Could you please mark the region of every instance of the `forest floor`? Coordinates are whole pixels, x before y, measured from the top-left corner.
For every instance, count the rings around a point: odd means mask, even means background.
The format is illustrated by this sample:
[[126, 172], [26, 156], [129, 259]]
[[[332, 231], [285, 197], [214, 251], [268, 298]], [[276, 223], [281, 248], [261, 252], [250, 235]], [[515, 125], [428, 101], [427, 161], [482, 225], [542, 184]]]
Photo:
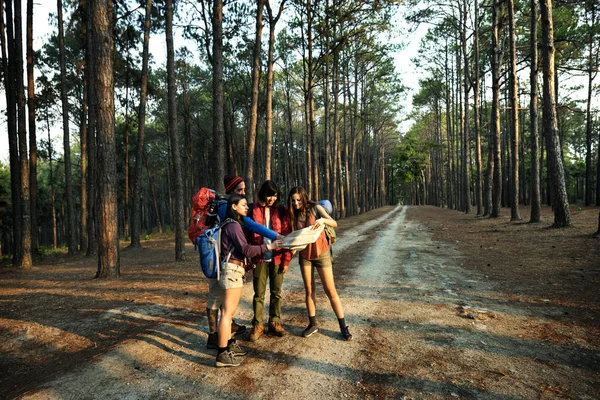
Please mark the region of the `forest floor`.
[[[191, 245], [186, 245], [187, 262], [174, 263], [174, 244], [171, 238], [145, 240], [143, 250], [121, 250], [121, 279], [94, 280], [95, 260], [58, 254], [39, 259], [33, 269], [25, 271], [0, 266], [0, 398], [67, 399], [309, 398], [504, 399], [600, 399], [600, 239], [594, 239], [598, 218], [598, 208], [571, 209], [574, 228], [551, 230], [551, 209], [543, 208], [543, 223], [510, 222], [510, 210], [504, 209], [502, 218], [489, 219], [433, 207], [386, 207], [340, 221], [335, 252], [334, 275], [354, 341], [341, 341], [337, 322], [318, 282], [319, 331], [307, 339], [299, 336], [307, 322], [301, 276], [295, 258], [285, 278], [282, 323], [289, 334], [282, 338], [264, 336], [256, 342], [247, 342], [242, 334], [239, 342], [250, 351], [239, 368], [214, 368], [215, 351], [205, 349], [207, 335], [205, 309], [207, 287]], [[235, 319], [248, 326], [252, 318], [252, 284], [246, 283]], [[530, 209], [523, 207], [520, 212], [526, 222]]]

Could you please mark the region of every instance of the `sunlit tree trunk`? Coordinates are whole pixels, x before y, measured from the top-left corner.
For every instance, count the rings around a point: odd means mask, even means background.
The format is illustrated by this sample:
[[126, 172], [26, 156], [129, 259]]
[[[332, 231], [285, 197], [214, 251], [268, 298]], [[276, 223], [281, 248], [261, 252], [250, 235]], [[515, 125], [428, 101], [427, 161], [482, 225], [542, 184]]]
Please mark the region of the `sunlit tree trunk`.
[[145, 127], [148, 75], [149, 49], [149, 39], [151, 23], [151, 16], [152, 0], [146, 0], [145, 9], [144, 37], [142, 61], [142, 65], [140, 95], [140, 101], [138, 113], [138, 138], [136, 146], [136, 157], [134, 174], [133, 197], [131, 215], [132, 222], [131, 225], [131, 239], [130, 248], [141, 248], [140, 238], [141, 234], [142, 192], [142, 170], [144, 149]]
[[2, 43], [2, 57], [3, 77], [6, 99], [7, 126], [9, 142], [9, 156], [11, 183], [11, 198], [13, 211], [12, 215], [13, 219], [13, 232], [12, 264], [19, 265], [21, 261], [22, 250], [21, 246], [22, 230], [21, 224], [15, 222], [21, 220], [22, 211], [21, 208], [21, 171], [19, 161], [19, 145], [16, 116], [17, 114], [16, 108], [15, 83], [13, 68], [14, 60], [14, 47], [12, 1], [6, 2], [6, 27], [3, 18], [5, 14], [2, 9], [4, 2], [0, 2], [0, 36]]
[[67, 207], [66, 214], [66, 230], [68, 250], [69, 254], [74, 254], [77, 252], [75, 216], [73, 201], [72, 184], [72, 172], [70, 154], [69, 106], [68, 101], [68, 94], [66, 78], [66, 58], [64, 44], [63, 13], [62, 0], [57, 0], [58, 20], [58, 33], [60, 61], [60, 87], [62, 107], [63, 135], [65, 172], [65, 187]]
[[260, 63], [262, 38], [263, 18], [263, 9], [267, 0], [256, 0], [257, 7], [256, 18], [255, 39], [253, 53], [252, 80], [252, 86], [249, 133], [246, 160], [247, 164], [246, 175], [246, 194], [249, 199], [254, 199], [254, 169], [255, 149], [257, 132], [258, 114], [258, 106], [260, 75]]
[[27, 269], [32, 267], [31, 242], [31, 216], [29, 163], [27, 144], [28, 139], [27, 135], [25, 111], [25, 98], [23, 76], [23, 45], [21, 1], [15, 1], [14, 8], [14, 23], [15, 33], [14, 37], [15, 47], [15, 60], [13, 70], [15, 74], [15, 80], [17, 95], [17, 128], [19, 140], [19, 157], [21, 176], [21, 199], [22, 203], [21, 218], [20, 222], [22, 225], [21, 247], [22, 253], [19, 267]]
[[510, 192], [511, 196], [511, 221], [517, 221], [521, 220], [519, 209], [519, 131], [518, 110], [519, 106], [518, 95], [518, 87], [516, 51], [516, 32], [515, 23], [514, 0], [508, 0], [509, 22], [510, 62], [510, 82], [511, 126], [511, 154], [512, 158], [511, 181], [511, 188]]
[[477, 215], [481, 215], [484, 213], [483, 208], [483, 175], [482, 166], [480, 122], [479, 99], [480, 84], [479, 57], [479, 15], [478, 0], [475, 0], [474, 8], [475, 10], [475, 17], [474, 26], [475, 24], [474, 37], [474, 81], [475, 85], [474, 90], [474, 104], [473, 108], [475, 125], [475, 142], [476, 150], [475, 152], [477, 174], [475, 196], [476, 194]]
[[266, 145], [265, 168], [265, 179], [270, 181], [271, 177], [272, 151], [271, 147], [272, 143], [272, 125], [273, 115], [272, 111], [273, 95], [273, 70], [274, 56], [275, 34], [275, 28], [283, 11], [286, 0], [282, 0], [279, 9], [277, 16], [273, 17], [272, 10], [268, 1], [266, 3], [269, 19], [269, 43], [267, 69], [267, 82], [266, 105]]
[[538, 121], [538, 71], [537, 28], [537, 20], [538, 16], [537, 9], [537, 0], [531, 0], [531, 17], [530, 50], [531, 56], [530, 79], [530, 124], [531, 146], [531, 208], [530, 223], [536, 223], [541, 221], [541, 192], [540, 171]]
[[565, 182], [565, 173], [561, 155], [561, 150], [556, 111], [554, 70], [555, 65], [554, 60], [555, 55], [553, 21], [552, 16], [552, 0], [540, 0], [540, 6], [541, 10], [543, 75], [543, 126], [546, 133], [547, 156], [550, 172], [553, 212], [554, 210], [554, 228], [566, 227], [571, 225], [571, 220]]
[[114, 103], [113, 66], [113, 25], [112, 0], [97, 0], [92, 3], [93, 22], [93, 38], [92, 61], [96, 67], [95, 74], [95, 89], [97, 112], [98, 151], [99, 210], [98, 214], [99, 232], [97, 278], [120, 277], [120, 259], [118, 237], [117, 177], [116, 164], [116, 151]]
[[464, 185], [463, 190], [465, 213], [471, 213], [472, 209], [471, 203], [470, 186], [470, 153], [469, 144], [470, 140], [469, 117], [469, 94], [471, 87], [469, 68], [470, 63], [468, 57], [466, 43], [467, 9], [467, 0], [463, 0], [463, 24], [461, 30], [461, 40], [464, 64], [464, 105], [463, 128], [463, 179]]
[[492, 135], [494, 143], [494, 153], [489, 156], [494, 158], [493, 173], [493, 179], [492, 202], [490, 217], [499, 217], [501, 213], [502, 187], [501, 141], [500, 118], [500, 104], [499, 100], [500, 92], [500, 64], [501, 52], [499, 44], [499, 14], [501, 10], [501, 2], [494, 2], [492, 9], [492, 51], [491, 58], [492, 80], [492, 96], [491, 117]]
[[38, 236], [37, 201], [37, 141], [36, 124], [35, 101], [34, 67], [33, 34], [33, 0], [27, 0], [27, 25], [26, 42], [27, 48], [26, 52], [27, 56], [27, 96], [29, 136], [29, 169], [30, 191], [31, 238], [31, 250], [32, 254], [37, 254], [39, 241]]

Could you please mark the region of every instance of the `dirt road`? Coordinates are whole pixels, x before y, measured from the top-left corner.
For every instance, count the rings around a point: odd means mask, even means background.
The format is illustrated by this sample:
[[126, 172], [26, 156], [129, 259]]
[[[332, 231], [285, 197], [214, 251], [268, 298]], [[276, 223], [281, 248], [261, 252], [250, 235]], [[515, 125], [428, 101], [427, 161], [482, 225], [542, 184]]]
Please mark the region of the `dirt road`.
[[[185, 308], [171, 304], [135, 301], [102, 312], [98, 318], [115, 326], [137, 322], [147, 327], [143, 332], [122, 341], [22, 396], [26, 399], [106, 399], [269, 398], [397, 398], [420, 399], [469, 398], [485, 399], [600, 398], [600, 350], [597, 346], [597, 331], [565, 322], [570, 309], [550, 301], [534, 304], [508, 301], [498, 294], [496, 284], [483, 273], [460, 268], [462, 255], [453, 244], [432, 241], [430, 229], [406, 218], [407, 207], [389, 208], [370, 220], [343, 220], [338, 241], [334, 246], [336, 284], [345, 307], [346, 319], [354, 336], [351, 342], [341, 340], [337, 321], [319, 284], [317, 311], [320, 331], [307, 339], [299, 336], [307, 322], [301, 276], [295, 259], [285, 279], [282, 323], [290, 334], [282, 339], [265, 336], [253, 343], [240, 340], [250, 351], [241, 367], [214, 369], [215, 350], [206, 350], [206, 321], [200, 314], [192, 315]], [[245, 287], [236, 320], [247, 325], [251, 322], [252, 287], [249, 282]], [[545, 335], [538, 333], [545, 327], [549, 332]]]

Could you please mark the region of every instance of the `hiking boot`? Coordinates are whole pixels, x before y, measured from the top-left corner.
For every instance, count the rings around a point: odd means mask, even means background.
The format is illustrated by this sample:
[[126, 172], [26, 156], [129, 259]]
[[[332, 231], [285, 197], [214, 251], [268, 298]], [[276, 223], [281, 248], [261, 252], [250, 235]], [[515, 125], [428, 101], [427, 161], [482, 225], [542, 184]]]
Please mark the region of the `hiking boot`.
[[228, 345], [228, 351], [229, 351], [234, 354], [233, 355], [237, 357], [240, 356], [244, 356], [248, 354], [248, 351], [239, 346], [235, 340], [231, 340], [229, 344]]
[[231, 332], [232, 336], [230, 337], [238, 336], [242, 334], [247, 330], [246, 326], [242, 325], [238, 325], [235, 321], [232, 320], [231, 327]]
[[317, 325], [311, 325], [309, 324], [306, 329], [302, 332], [302, 336], [304, 337], [308, 337], [312, 335], [314, 333], [318, 331], [318, 329]]
[[285, 336], [287, 333], [278, 320], [273, 322], [269, 322], [268, 327], [268, 331], [270, 335], [281, 337]]
[[206, 345], [207, 349], [218, 349], [218, 333], [216, 332], [212, 333], [209, 333]]
[[240, 365], [241, 364], [241, 360], [237, 358], [236, 357], [232, 351], [227, 350], [217, 355], [215, 365], [217, 367], [235, 367]]
[[345, 341], [351, 341], [353, 337], [351, 333], [349, 332], [349, 328], [350, 327], [346, 326], [342, 328], [341, 329], [341, 333]]
[[249, 336], [248, 340], [251, 341], [255, 341], [259, 339], [262, 335], [264, 332], [264, 325], [261, 323], [262, 324], [254, 325]]

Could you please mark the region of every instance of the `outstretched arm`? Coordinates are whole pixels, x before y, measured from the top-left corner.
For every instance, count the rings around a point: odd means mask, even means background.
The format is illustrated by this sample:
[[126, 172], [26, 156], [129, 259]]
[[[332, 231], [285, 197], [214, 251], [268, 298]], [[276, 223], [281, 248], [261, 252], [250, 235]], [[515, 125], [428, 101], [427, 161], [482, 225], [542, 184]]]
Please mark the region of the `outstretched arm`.
[[246, 216], [243, 217], [244, 224], [244, 228], [251, 232], [270, 239], [274, 241], [277, 239], [278, 234], [262, 225], [257, 223], [250, 218]]

